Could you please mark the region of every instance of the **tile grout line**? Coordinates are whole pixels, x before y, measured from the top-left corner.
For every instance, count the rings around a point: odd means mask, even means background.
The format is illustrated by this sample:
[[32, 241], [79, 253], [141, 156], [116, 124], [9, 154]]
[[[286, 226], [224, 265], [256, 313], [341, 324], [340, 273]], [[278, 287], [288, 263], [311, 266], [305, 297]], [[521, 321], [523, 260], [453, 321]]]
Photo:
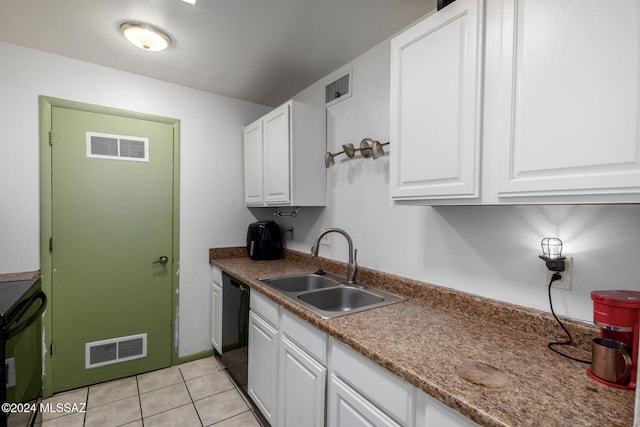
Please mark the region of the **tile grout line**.
[[178, 370], [182, 379], [188, 394], [191, 401], [191, 405], [192, 405], [200, 422], [200, 426], [204, 426], [204, 424], [200, 415], [195, 405], [195, 403], [190, 390], [186, 383], [187, 382], [180, 368], [180, 365], [178, 365]]
[[253, 417], [257, 423], [261, 427], [266, 427], [258, 417], [255, 412], [259, 410], [255, 404], [250, 400], [250, 396], [243, 391], [233, 378], [230, 373], [220, 362], [216, 357], [215, 359], [218, 363], [222, 371], [226, 375], [228, 379], [236, 390], [247, 406]]
[[[254, 408], [243, 394], [243, 392], [231, 377], [224, 367], [214, 358], [218, 368], [218, 371], [202, 374], [190, 379], [192, 380], [215, 374], [217, 372], [222, 372], [233, 387], [213, 394], [197, 400], [199, 401], [234, 389], [247, 407], [247, 410], [217, 421], [214, 425], [241, 415], [250, 412], [254, 420], [262, 427], [262, 424], [254, 412]], [[196, 401], [193, 396], [187, 385], [187, 381], [180, 365], [176, 365], [182, 383], [186, 389], [190, 401], [178, 407], [182, 407], [190, 404], [196, 412], [200, 425], [204, 426], [203, 420], [195, 405]], [[111, 402], [103, 403], [92, 408], [88, 408], [90, 397], [90, 390], [91, 386], [86, 386], [84, 395], [87, 408], [83, 416], [83, 427], [87, 426], [88, 415], [89, 409], [95, 410], [104, 406], [122, 401], [122, 400], [129, 399], [133, 396], [117, 399]], [[133, 375], [135, 382], [138, 405], [140, 413], [140, 418], [131, 422], [139, 420], [144, 427], [145, 419], [142, 410], [141, 393], [139, 378], [140, 375]], [[145, 392], [148, 393], [170, 387], [179, 383], [169, 385]], [[178, 408], [173, 408], [159, 413], [167, 412]]]
[[142, 426], [144, 427], [145, 422], [144, 421], [144, 416], [142, 411], [141, 398], [140, 388], [138, 379], [138, 375], [135, 376], [136, 380], [136, 387], [138, 395], [138, 402], [140, 410], [140, 418]]
[[87, 387], [86, 390], [85, 402], [86, 408], [85, 412], [83, 415], [83, 426], [85, 426], [87, 419], [89, 408], [88, 409], [89, 399], [89, 387]]
[[[129, 396], [121, 398], [94, 406], [90, 408], [88, 406], [88, 400], [87, 403], [86, 413], [87, 412], [91, 409], [101, 408], [101, 407], [125, 400], [136, 396], [135, 395]], [[139, 397], [139, 392], [138, 395]]]
[[[239, 416], [248, 412], [252, 412], [251, 409], [246, 410], [248, 411], [241, 412], [237, 414], [232, 415], [226, 418], [218, 420], [218, 421], [210, 425], [204, 427], [216, 427], [214, 426], [223, 422]], [[258, 424], [260, 424], [259, 421]]]

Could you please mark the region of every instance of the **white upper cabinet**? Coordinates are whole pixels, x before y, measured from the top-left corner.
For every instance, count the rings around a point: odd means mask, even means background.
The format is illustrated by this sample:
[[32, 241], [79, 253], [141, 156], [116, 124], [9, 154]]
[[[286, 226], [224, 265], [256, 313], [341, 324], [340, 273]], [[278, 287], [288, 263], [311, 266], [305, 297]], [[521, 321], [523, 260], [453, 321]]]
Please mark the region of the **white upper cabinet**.
[[294, 101], [289, 101], [248, 126], [244, 130], [245, 201], [248, 206], [324, 206], [326, 198], [326, 170], [324, 164], [324, 154], [326, 150], [326, 117], [325, 108]]
[[392, 199], [400, 201], [418, 199], [478, 198], [479, 189], [481, 73], [483, 21], [482, 0], [458, 0], [440, 11], [429, 16], [391, 40], [391, 136], [390, 187]]
[[548, 202], [611, 202], [640, 201], [640, 138], [638, 124], [640, 109], [640, 3], [636, 0], [622, 0], [611, 3], [598, 0], [565, 1], [549, 0], [502, 0], [493, 12], [501, 32], [495, 55], [487, 58], [487, 74], [497, 75], [498, 111], [495, 137], [498, 147], [496, 187], [498, 196], [503, 203], [523, 196]]
[[289, 130], [290, 112], [289, 105], [285, 105], [273, 111], [263, 118], [263, 144], [264, 186], [264, 200], [266, 204], [287, 203], [290, 201], [290, 185], [291, 171], [289, 166], [291, 161], [290, 156], [290, 138]]
[[621, 0], [614, 3], [597, 0], [566, 1], [540, 0], [458, 0], [398, 35], [391, 41], [391, 160], [390, 167], [391, 199], [397, 203], [463, 204], [640, 203], [640, 1]]
[[245, 182], [245, 200], [247, 204], [263, 204], [263, 168], [262, 121], [259, 120], [244, 128], [244, 160]]

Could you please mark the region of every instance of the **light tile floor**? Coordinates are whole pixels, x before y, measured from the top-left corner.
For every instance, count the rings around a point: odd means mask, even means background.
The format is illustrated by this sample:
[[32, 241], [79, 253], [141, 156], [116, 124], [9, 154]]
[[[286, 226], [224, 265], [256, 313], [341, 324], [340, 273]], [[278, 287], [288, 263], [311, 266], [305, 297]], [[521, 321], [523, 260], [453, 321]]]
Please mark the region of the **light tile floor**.
[[86, 404], [86, 413], [44, 412], [38, 415], [35, 426], [48, 427], [63, 426], [67, 427], [170, 426], [260, 427], [261, 425], [253, 411], [257, 411], [251, 401], [244, 397], [225, 371], [213, 356], [173, 367], [58, 394], [41, 402], [53, 408], [59, 403], [66, 404]]

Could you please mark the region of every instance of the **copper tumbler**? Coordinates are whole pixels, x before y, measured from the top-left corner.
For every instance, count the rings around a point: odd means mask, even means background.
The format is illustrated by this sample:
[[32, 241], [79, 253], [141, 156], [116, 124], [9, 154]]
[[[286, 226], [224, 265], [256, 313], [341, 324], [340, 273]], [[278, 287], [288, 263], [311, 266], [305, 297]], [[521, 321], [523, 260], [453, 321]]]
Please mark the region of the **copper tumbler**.
[[591, 370], [592, 374], [605, 381], [615, 384], [625, 384], [632, 370], [632, 360], [630, 354], [630, 348], [623, 343], [611, 339], [601, 338], [594, 338], [592, 344], [592, 355]]

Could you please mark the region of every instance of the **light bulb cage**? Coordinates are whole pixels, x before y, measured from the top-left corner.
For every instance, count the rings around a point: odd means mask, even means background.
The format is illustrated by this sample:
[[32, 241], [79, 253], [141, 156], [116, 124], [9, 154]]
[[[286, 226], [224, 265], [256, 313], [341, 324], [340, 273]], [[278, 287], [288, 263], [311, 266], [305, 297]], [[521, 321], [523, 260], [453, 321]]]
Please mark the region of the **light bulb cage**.
[[559, 238], [551, 237], [542, 238], [541, 245], [543, 254], [538, 257], [543, 260], [544, 260], [546, 265], [549, 270], [557, 272], [561, 272], [565, 270], [565, 261], [566, 257], [562, 255], [562, 251], [563, 243]]

